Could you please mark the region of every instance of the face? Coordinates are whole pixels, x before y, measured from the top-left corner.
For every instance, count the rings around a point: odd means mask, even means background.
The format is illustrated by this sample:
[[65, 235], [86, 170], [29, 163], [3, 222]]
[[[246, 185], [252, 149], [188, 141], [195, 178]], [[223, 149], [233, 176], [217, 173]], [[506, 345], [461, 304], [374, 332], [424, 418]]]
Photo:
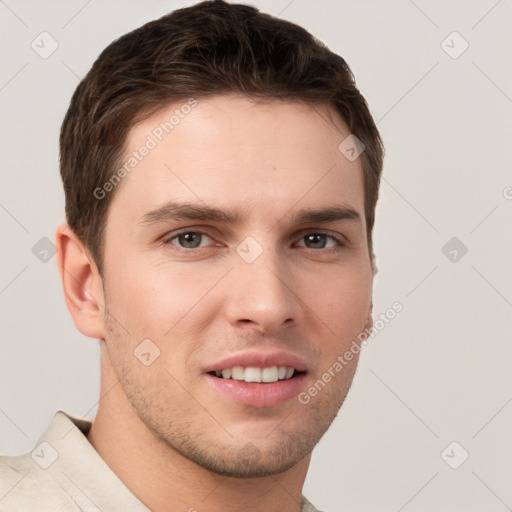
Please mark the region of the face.
[[[105, 234], [104, 273], [106, 344], [110, 362], [134, 411], [151, 432], [170, 448], [203, 467], [221, 474], [242, 477], [270, 475], [289, 469], [307, 456], [334, 419], [350, 386], [357, 363], [357, 355], [340, 370], [336, 363], [368, 325], [371, 308], [372, 271], [366, 237], [361, 160], [349, 161], [337, 148], [350, 132], [332, 109], [275, 100], [260, 104], [240, 96], [224, 95], [200, 99], [188, 109], [179, 104], [161, 110], [130, 130], [126, 147], [127, 160], [137, 151], [137, 162], [118, 185], [110, 207]], [[177, 109], [181, 114], [167, 124]]]

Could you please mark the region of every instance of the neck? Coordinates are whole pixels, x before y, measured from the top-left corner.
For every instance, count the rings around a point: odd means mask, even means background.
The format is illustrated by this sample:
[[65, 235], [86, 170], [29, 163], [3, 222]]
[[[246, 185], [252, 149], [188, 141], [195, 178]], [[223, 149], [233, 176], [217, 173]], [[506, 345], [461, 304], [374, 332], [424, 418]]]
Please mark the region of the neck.
[[310, 455], [287, 471], [271, 476], [252, 478], [233, 478], [214, 473], [190, 461], [160, 439], [141, 421], [128, 401], [112, 369], [106, 371], [102, 360], [101, 399], [97, 414], [87, 435], [87, 439], [102, 458], [129, 490], [152, 512], [162, 512], [170, 510], [181, 510], [191, 512], [225, 512], [226, 508], [251, 512], [270, 511], [299, 512], [302, 489], [310, 460]]

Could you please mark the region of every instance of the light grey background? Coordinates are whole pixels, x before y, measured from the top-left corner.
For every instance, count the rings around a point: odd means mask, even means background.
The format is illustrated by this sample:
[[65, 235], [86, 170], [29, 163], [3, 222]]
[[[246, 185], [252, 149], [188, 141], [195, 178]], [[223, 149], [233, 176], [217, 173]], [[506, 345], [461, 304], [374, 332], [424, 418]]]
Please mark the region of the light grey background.
[[[512, 303], [511, 261], [512, 247], [512, 143], [512, 6], [510, 0], [360, 1], [256, 0], [248, 3], [304, 26], [348, 61], [377, 121], [387, 150], [375, 238], [379, 270], [375, 285], [375, 317], [399, 300], [404, 310], [365, 347], [351, 392], [334, 425], [315, 450], [304, 493], [319, 509], [329, 511], [512, 511], [512, 406], [510, 322]], [[43, 263], [31, 252], [33, 247], [43, 236], [53, 240], [55, 227], [64, 220], [64, 198], [58, 170], [58, 132], [72, 92], [102, 49], [115, 38], [153, 18], [193, 2], [151, 1], [48, 1], [0, 0], [0, 144], [1, 164], [0, 219], [1, 238], [0, 309], [2, 341], [0, 351], [0, 452], [8, 455], [30, 451], [57, 409], [93, 420], [99, 397], [99, 342], [83, 337], [75, 328], [64, 303], [54, 257]], [[30, 47], [44, 30], [58, 42], [59, 48], [45, 60]], [[441, 248], [454, 236], [469, 249], [464, 256], [458, 247]], [[447, 465], [458, 461], [464, 448], [470, 456], [457, 470]], [[444, 458], [440, 454], [453, 440], [460, 444]], [[470, 47], [455, 59], [464, 42], [451, 32], [457, 31]]]

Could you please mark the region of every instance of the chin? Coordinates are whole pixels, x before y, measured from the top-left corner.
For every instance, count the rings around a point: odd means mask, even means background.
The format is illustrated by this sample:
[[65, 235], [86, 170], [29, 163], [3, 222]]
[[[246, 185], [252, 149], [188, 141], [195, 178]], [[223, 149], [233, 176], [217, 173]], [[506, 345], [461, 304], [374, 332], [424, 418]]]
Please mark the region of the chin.
[[295, 442], [280, 443], [279, 449], [263, 449], [251, 442], [247, 442], [239, 448], [229, 448], [219, 449], [220, 447], [210, 445], [208, 451], [196, 449], [187, 453], [182, 452], [183, 455], [196, 464], [213, 473], [231, 478], [252, 478], [265, 477], [282, 473], [292, 468], [311, 452], [312, 448], [309, 442], [307, 447]]
[[324, 410], [324, 414], [313, 414], [306, 423], [293, 429], [289, 423], [285, 428], [286, 420], [279, 425], [271, 432], [267, 432], [264, 437], [253, 438], [249, 435], [225, 436], [213, 438], [202, 434], [190, 437], [180, 438], [173, 434], [166, 436], [165, 440], [168, 446], [190, 461], [211, 472], [219, 475], [236, 478], [253, 478], [270, 476], [288, 471], [309, 455], [331, 424], [338, 411], [334, 411], [326, 415]]

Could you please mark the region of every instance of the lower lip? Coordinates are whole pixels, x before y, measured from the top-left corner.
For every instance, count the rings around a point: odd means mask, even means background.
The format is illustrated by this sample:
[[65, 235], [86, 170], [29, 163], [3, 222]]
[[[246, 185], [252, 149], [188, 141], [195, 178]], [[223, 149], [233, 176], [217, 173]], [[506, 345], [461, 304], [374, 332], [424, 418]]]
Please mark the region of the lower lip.
[[244, 381], [240, 381], [220, 378], [207, 374], [208, 381], [216, 388], [238, 404], [256, 408], [265, 408], [277, 406], [297, 396], [304, 386], [306, 375], [304, 372], [290, 379], [269, 383], [248, 383]]

